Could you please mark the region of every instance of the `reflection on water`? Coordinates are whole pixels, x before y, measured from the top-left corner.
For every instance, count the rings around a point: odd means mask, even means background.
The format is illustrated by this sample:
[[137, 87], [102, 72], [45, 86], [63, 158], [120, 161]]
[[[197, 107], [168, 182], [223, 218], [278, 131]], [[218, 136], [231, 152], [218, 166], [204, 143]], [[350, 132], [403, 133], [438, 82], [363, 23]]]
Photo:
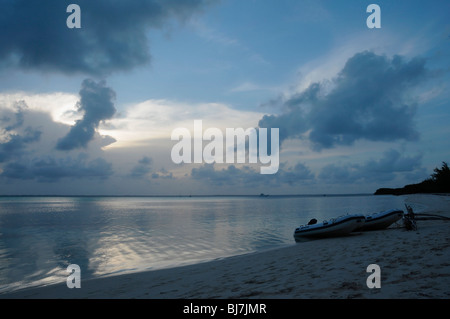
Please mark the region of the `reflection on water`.
[[64, 282], [69, 274], [65, 270], [70, 263], [80, 265], [82, 279], [130, 271], [137, 271], [175, 266], [294, 244], [293, 229], [315, 217], [319, 220], [350, 213], [371, 213], [392, 208], [403, 208], [403, 198], [390, 196], [320, 196], [270, 197], [194, 197], [190, 198], [160, 197], [0, 197], [0, 292], [31, 285]]

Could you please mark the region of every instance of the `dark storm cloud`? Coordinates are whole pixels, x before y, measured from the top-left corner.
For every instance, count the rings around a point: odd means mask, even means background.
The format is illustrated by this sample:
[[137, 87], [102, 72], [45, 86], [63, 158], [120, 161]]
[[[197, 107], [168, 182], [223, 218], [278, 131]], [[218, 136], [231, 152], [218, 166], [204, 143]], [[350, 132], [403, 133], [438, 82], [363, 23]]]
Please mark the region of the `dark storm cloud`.
[[405, 156], [395, 150], [387, 150], [383, 155], [381, 159], [377, 160], [369, 160], [362, 164], [345, 164], [341, 165], [335, 164], [330, 164], [322, 168], [318, 178], [329, 183], [346, 184], [361, 182], [387, 182], [395, 179], [398, 174], [416, 175], [420, 175], [424, 170], [421, 165], [422, 165], [422, 155], [410, 156]]
[[26, 128], [24, 134], [18, 135], [20, 134], [12, 134], [8, 137], [9, 141], [0, 144], [0, 163], [8, 161], [21, 156], [25, 152], [27, 145], [39, 141], [42, 131], [34, 130], [30, 128]]
[[[11, 180], [35, 180], [39, 182], [55, 182], [65, 178], [80, 179], [78, 178], [105, 179], [113, 174], [112, 164], [99, 157], [91, 161], [88, 154], [80, 153], [74, 157], [67, 157], [61, 158], [52, 153], [53, 148], [49, 149], [45, 142], [41, 137], [44, 134], [52, 134], [59, 131], [61, 127], [53, 122], [47, 114], [43, 115], [39, 112], [31, 111], [23, 101], [14, 103], [12, 109], [6, 108], [0, 109], [0, 165], [0, 177], [2, 181]], [[92, 123], [103, 117], [107, 112], [90, 110], [87, 117]], [[40, 132], [40, 128], [45, 128], [44, 132]], [[33, 127], [36, 125], [39, 130]]]
[[26, 0], [0, 0], [0, 60], [3, 66], [17, 66], [25, 70], [55, 71], [69, 74], [78, 73], [94, 75], [106, 75], [114, 71], [127, 70], [150, 61], [147, 34], [148, 29], [164, 27], [171, 18], [185, 19], [195, 12], [200, 10], [209, 0], [135, 0], [131, 1], [89, 0], [78, 0], [74, 2], [81, 7], [81, 29], [68, 29], [65, 21], [70, 14], [66, 12], [67, 6], [75, 1], [56, 0], [30, 1]]
[[56, 148], [59, 150], [70, 150], [82, 147], [86, 147], [88, 143], [92, 140], [100, 122], [112, 118], [116, 111], [114, 105], [115, 93], [112, 89], [105, 86], [105, 82], [102, 81], [97, 83], [89, 79], [85, 79], [82, 84], [82, 88], [79, 93], [81, 98], [78, 104], [78, 111], [84, 112], [83, 118], [77, 121], [66, 136], [58, 141]]
[[59, 159], [51, 157], [46, 157], [36, 158], [30, 161], [9, 162], [3, 167], [3, 171], [0, 176], [8, 179], [35, 180], [42, 182], [55, 182], [65, 178], [77, 179], [82, 178], [106, 179], [113, 174], [112, 164], [107, 162], [103, 158], [98, 158], [91, 161], [87, 161], [87, 155], [81, 154], [76, 158], [74, 159], [70, 157]]
[[366, 51], [356, 54], [350, 58], [336, 78], [327, 83], [313, 83], [305, 90], [290, 97], [283, 102], [284, 113], [277, 115], [266, 115], [259, 122], [259, 127], [280, 127], [280, 142], [288, 138], [308, 138], [316, 150], [334, 147], [338, 145], [351, 145], [356, 141], [362, 139], [373, 141], [417, 140], [419, 135], [415, 128], [414, 119], [416, 108], [407, 92], [428, 76], [424, 59], [418, 58], [406, 61], [400, 55], [390, 58]]
[[29, 145], [40, 140], [42, 132], [29, 126], [24, 127], [24, 115], [28, 107], [22, 100], [14, 104], [15, 112], [10, 110], [2, 110], [0, 114], [0, 132], [3, 137], [3, 142], [0, 142], [0, 164], [17, 158], [24, 154], [28, 145]]

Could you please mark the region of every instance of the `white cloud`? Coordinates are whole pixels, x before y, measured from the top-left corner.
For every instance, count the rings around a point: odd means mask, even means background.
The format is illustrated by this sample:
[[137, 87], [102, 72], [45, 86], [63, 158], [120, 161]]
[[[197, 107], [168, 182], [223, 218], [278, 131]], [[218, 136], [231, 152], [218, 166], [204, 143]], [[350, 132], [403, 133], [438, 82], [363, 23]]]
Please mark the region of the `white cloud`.
[[15, 111], [16, 103], [20, 101], [24, 101], [28, 108], [32, 110], [46, 113], [51, 115], [52, 120], [58, 123], [73, 125], [75, 121], [81, 118], [81, 114], [78, 114], [76, 104], [79, 99], [79, 95], [75, 94], [61, 92], [36, 94], [25, 92], [17, 92], [13, 93], [0, 93], [0, 109], [7, 109]]
[[141, 103], [128, 106], [122, 114], [115, 118], [100, 126], [99, 132], [103, 135], [109, 135], [116, 139], [116, 143], [110, 145], [110, 147], [124, 147], [139, 144], [152, 139], [162, 139], [167, 138], [169, 144], [171, 144], [170, 137], [172, 132], [175, 128], [184, 127], [193, 131], [193, 120], [203, 120], [203, 128], [214, 127], [223, 130], [228, 127], [240, 127], [244, 128], [257, 127], [258, 119], [264, 114], [257, 112], [236, 110], [225, 104], [217, 103], [188, 103], [166, 100], [148, 100]]
[[[102, 135], [109, 135], [118, 141], [108, 147], [121, 147], [134, 146], [149, 140], [166, 138], [169, 145], [172, 130], [179, 127], [185, 127], [193, 130], [193, 121], [197, 119], [203, 120], [204, 128], [215, 127], [224, 130], [228, 127], [240, 127], [244, 128], [257, 127], [258, 121], [264, 114], [257, 112], [236, 110], [225, 104], [219, 103], [190, 103], [166, 100], [148, 100], [143, 102], [126, 106], [125, 110], [116, 115], [113, 119], [101, 123], [98, 132]], [[27, 92], [0, 93], [0, 109], [16, 111], [16, 103], [23, 100], [30, 111], [36, 111], [49, 114], [54, 122], [71, 126], [83, 116], [77, 110], [78, 95], [60, 92], [41, 94], [35, 94]]]

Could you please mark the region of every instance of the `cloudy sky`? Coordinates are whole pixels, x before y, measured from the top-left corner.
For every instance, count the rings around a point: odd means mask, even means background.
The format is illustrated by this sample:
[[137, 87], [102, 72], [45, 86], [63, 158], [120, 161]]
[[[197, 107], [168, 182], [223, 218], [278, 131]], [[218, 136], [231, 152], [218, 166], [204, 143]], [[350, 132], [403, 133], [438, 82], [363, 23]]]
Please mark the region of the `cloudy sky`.
[[[450, 2], [439, 0], [425, 1], [237, 0], [137, 0], [133, 1], [87, 0], [0, 0], [0, 194], [145, 195], [373, 193], [378, 187], [399, 187], [424, 180], [444, 161], [450, 162], [450, 27], [448, 16]], [[203, 129], [216, 128], [225, 133], [226, 128], [279, 128], [279, 168], [276, 174], [260, 174], [261, 163], [174, 163], [170, 153], [177, 141], [171, 140], [172, 130], [183, 127], [194, 133], [194, 120], [202, 120]], [[381, 8], [381, 28], [368, 29], [366, 8], [373, 2]], [[66, 21], [70, 14], [65, 10], [73, 2], [81, 8], [81, 28], [68, 29]]]

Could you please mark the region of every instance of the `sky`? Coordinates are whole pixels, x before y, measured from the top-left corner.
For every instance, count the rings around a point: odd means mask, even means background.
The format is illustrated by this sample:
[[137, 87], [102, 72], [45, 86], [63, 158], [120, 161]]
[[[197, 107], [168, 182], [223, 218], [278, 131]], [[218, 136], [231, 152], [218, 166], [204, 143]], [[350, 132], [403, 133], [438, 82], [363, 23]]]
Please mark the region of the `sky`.
[[[235, 0], [138, 0], [134, 1], [86, 0], [0, 0], [0, 195], [220, 195], [373, 193], [379, 187], [398, 187], [422, 181], [444, 162], [450, 162], [450, 24], [448, 18], [450, 2], [438, 0], [427, 1]], [[247, 154], [246, 161], [175, 163], [171, 153], [179, 141], [172, 138], [172, 131], [182, 127], [194, 136], [196, 119], [202, 121], [202, 133], [210, 128], [225, 135], [227, 128], [255, 128], [260, 140], [263, 128], [279, 130], [278, 166], [275, 174], [261, 174], [262, 161], [251, 163]], [[375, 18], [366, 9], [371, 3], [378, 4], [380, 28], [369, 28], [367, 21]], [[76, 3], [80, 9], [78, 17], [66, 7]], [[81, 28], [69, 28], [68, 20], [80, 22]], [[201, 148], [213, 142], [202, 137]]]

